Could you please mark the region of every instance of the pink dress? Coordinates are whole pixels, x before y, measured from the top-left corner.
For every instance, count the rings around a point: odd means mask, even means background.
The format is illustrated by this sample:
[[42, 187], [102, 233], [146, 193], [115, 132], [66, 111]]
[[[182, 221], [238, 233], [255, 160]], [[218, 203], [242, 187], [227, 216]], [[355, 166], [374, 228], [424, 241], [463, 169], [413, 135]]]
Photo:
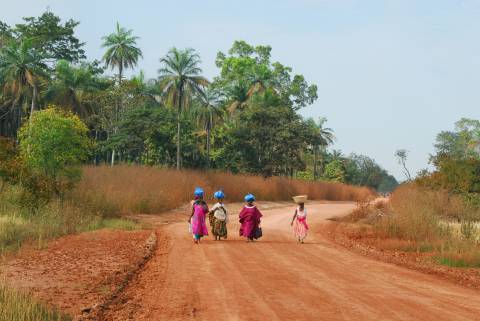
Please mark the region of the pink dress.
[[293, 228], [294, 230], [294, 234], [297, 239], [303, 240], [307, 237], [307, 233], [309, 228], [307, 222], [306, 223], [307, 212], [305, 208], [302, 212], [299, 207], [298, 209], [297, 207], [297, 214], [296, 219], [295, 219]]
[[254, 238], [256, 230], [260, 222], [262, 215], [260, 211], [254, 206], [250, 207], [245, 205], [239, 215], [239, 221], [241, 224], [240, 231], [240, 235], [249, 238]]
[[194, 213], [192, 218], [191, 223], [192, 234], [195, 236], [203, 236], [208, 235], [208, 231], [206, 223], [206, 216], [208, 211], [206, 205], [197, 203], [194, 203], [193, 208], [194, 206]]

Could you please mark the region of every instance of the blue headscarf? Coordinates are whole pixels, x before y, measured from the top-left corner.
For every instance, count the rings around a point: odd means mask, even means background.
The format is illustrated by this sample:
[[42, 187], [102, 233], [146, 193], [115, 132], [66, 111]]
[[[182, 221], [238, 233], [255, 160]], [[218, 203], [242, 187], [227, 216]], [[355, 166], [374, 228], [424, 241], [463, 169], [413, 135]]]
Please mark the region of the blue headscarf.
[[245, 199], [246, 202], [251, 202], [255, 201], [255, 196], [252, 194], [247, 194], [244, 199]]
[[197, 187], [194, 192], [194, 196], [199, 197], [203, 197], [204, 195], [204, 190], [202, 188], [198, 187]]
[[214, 197], [218, 199], [224, 199], [225, 196], [223, 191], [220, 190], [214, 193]]

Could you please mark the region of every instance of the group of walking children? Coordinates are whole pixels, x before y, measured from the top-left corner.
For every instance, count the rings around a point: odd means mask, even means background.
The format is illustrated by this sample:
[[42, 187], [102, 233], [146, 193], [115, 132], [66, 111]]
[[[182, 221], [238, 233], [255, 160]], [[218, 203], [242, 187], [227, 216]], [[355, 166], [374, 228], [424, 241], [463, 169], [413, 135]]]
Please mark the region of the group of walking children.
[[[208, 236], [207, 217], [208, 217], [212, 233], [216, 240], [227, 239], [228, 233], [227, 229], [228, 219], [228, 212], [223, 201], [225, 196], [223, 191], [218, 191], [213, 194], [217, 202], [210, 210], [204, 199], [204, 193], [203, 189], [197, 187], [194, 192], [194, 199], [192, 203], [191, 215], [188, 220], [190, 224], [190, 230], [193, 236], [194, 243], [198, 244], [203, 236]], [[255, 196], [251, 194], [247, 194], [244, 199], [246, 203], [239, 214], [240, 229], [239, 234], [247, 239], [247, 242], [251, 242], [262, 237], [262, 230], [260, 226], [262, 214], [254, 204], [255, 200]], [[294, 233], [299, 242], [303, 243], [307, 235], [308, 227], [306, 220], [306, 210], [302, 202], [295, 211], [291, 224], [294, 228]]]

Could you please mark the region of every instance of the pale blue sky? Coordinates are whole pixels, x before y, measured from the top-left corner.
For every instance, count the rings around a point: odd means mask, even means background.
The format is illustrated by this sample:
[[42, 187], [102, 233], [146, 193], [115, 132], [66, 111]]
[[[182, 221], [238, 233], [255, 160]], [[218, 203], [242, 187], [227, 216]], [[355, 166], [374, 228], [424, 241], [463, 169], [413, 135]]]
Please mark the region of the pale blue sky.
[[218, 50], [227, 51], [235, 39], [244, 40], [253, 44], [268, 44], [273, 47], [272, 58], [290, 66], [319, 87], [319, 98], [315, 104], [302, 110], [302, 114], [315, 117], [326, 116], [337, 137], [335, 148], [347, 153], [354, 152], [370, 155], [398, 178], [402, 178], [401, 170], [393, 155], [395, 149], [404, 148], [410, 151], [409, 165], [414, 173], [427, 166], [428, 154], [432, 152], [435, 136], [439, 131], [453, 128], [453, 123], [462, 117], [480, 118], [479, 102], [480, 98], [480, 1], [472, 0], [387, 0], [383, 1], [353, 0], [230, 1], [210, 0], [161, 1], [63, 0], [0, 0], [0, 20], [13, 24], [19, 22], [22, 16], [39, 15], [48, 7], [61, 17], [79, 19], [78, 35], [86, 44], [87, 55], [90, 59], [101, 58], [101, 37], [112, 31], [117, 21], [140, 37], [139, 44], [145, 55], [137, 70], [143, 69], [149, 77], [154, 77], [159, 66], [158, 60], [171, 46], [196, 48], [202, 57], [205, 75], [211, 78], [219, 72], [213, 63]]

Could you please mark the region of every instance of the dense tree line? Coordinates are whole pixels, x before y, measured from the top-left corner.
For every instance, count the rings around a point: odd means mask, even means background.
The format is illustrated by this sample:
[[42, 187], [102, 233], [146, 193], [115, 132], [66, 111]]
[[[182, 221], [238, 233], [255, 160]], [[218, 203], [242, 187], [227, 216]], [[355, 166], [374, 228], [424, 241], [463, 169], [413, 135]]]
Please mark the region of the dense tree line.
[[[113, 33], [103, 37], [104, 56], [101, 61], [88, 61], [81, 41], [74, 34], [79, 22], [72, 20], [63, 22], [53, 12], [46, 12], [39, 17], [24, 18], [24, 22], [11, 27], [0, 21], [0, 135], [16, 139], [23, 122], [30, 121], [35, 112], [53, 105], [75, 114], [87, 125], [90, 137], [95, 141], [95, 150], [89, 161], [98, 164], [103, 162], [113, 165], [118, 162], [193, 168], [210, 168], [253, 173], [264, 176], [280, 175], [310, 179], [325, 179], [369, 186], [382, 190], [389, 190], [396, 185], [395, 179], [368, 157], [356, 155], [345, 157], [326, 150], [334, 140], [333, 131], [325, 126], [325, 120], [304, 119], [297, 111], [311, 104], [317, 99], [317, 87], [307, 82], [303, 75], [293, 73], [292, 68], [271, 60], [271, 46], [253, 46], [243, 41], [235, 41], [228, 53], [219, 52], [216, 59], [219, 75], [208, 81], [202, 74], [200, 55], [194, 50], [173, 48], [159, 60], [158, 78], [146, 79], [142, 73], [127, 79], [124, 70], [134, 68], [143, 55], [133, 31], [117, 25]], [[111, 78], [105, 72], [108, 67], [116, 74]]]

